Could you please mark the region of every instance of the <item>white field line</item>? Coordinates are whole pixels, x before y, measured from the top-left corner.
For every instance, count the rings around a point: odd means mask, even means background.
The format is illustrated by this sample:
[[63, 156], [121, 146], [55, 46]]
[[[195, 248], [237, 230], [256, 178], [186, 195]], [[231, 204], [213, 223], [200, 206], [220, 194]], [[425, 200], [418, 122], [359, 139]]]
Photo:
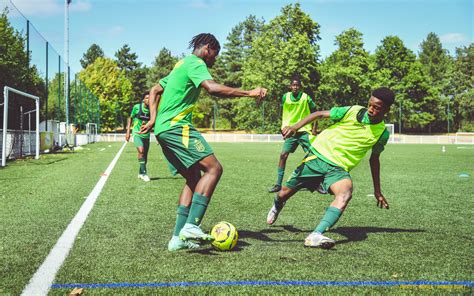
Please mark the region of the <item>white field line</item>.
[[61, 267], [73, 245], [78, 234], [94, 205], [111, 172], [118, 160], [127, 143], [126, 141], [120, 149], [106, 170], [75, 216], [71, 221], [48, 255], [45, 260], [38, 269], [24, 289], [21, 295], [47, 295], [50, 288], [60, 267]]

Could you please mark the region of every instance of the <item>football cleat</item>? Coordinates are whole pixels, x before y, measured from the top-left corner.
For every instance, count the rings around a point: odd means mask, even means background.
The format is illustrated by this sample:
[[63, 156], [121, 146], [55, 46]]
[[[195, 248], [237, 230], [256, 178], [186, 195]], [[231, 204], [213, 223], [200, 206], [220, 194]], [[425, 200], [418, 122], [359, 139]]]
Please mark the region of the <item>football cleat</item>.
[[138, 178], [143, 180], [145, 182], [150, 182], [150, 178], [145, 174], [140, 174], [139, 173]]
[[306, 247], [311, 247], [315, 248], [319, 247], [325, 249], [330, 249], [335, 246], [335, 241], [329, 238], [322, 235], [322, 234], [315, 232], [311, 232], [305, 240], [304, 245]]
[[279, 192], [281, 190], [281, 186], [277, 184], [275, 185], [267, 191], [270, 193], [272, 193]]
[[204, 233], [199, 226], [191, 224], [192, 223], [186, 223], [179, 233], [179, 238], [184, 241], [192, 239], [193, 240], [213, 241], [214, 239], [211, 235]]
[[186, 249], [195, 249], [199, 248], [199, 245], [193, 242], [189, 241], [185, 241], [181, 240], [178, 236], [173, 236], [169, 242], [168, 245], [168, 251], [176, 251]]
[[282, 205], [280, 208], [277, 208], [275, 204], [274, 204], [270, 210], [267, 215], [267, 222], [270, 226], [271, 225], [275, 223], [277, 219], [279, 214], [281, 211], [283, 207]]

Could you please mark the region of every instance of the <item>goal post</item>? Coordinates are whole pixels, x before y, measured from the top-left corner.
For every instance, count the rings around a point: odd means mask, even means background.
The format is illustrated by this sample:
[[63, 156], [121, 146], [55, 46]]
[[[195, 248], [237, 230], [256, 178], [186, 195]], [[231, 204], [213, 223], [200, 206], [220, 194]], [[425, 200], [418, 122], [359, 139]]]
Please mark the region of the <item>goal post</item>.
[[87, 122], [86, 127], [87, 143], [95, 143], [97, 140], [97, 136], [98, 132], [97, 129], [97, 124], [95, 123], [88, 123]]
[[12, 92], [17, 94], [34, 100], [35, 101], [36, 129], [36, 137], [35, 142], [36, 146], [35, 153], [35, 159], [39, 159], [40, 140], [39, 133], [39, 118], [40, 114], [39, 109], [39, 97], [29, 94], [7, 86], [4, 86], [4, 102], [3, 123], [2, 146], [2, 156], [1, 165], [3, 168], [6, 164], [7, 150], [7, 141], [8, 119], [8, 111], [9, 93]]
[[390, 135], [389, 140], [390, 143], [394, 143], [395, 141], [395, 131], [394, 124], [385, 124], [385, 126], [388, 131]]
[[474, 144], [474, 132], [456, 132], [455, 137], [455, 144]]

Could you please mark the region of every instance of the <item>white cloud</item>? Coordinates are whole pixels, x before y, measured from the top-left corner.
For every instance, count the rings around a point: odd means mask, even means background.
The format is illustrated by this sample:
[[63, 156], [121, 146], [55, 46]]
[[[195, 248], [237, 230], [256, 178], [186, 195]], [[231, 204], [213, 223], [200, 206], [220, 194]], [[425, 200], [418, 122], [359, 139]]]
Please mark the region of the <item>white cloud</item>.
[[468, 38], [464, 35], [460, 33], [450, 33], [440, 36], [440, 38], [441, 42], [446, 43], [458, 43], [468, 41]]
[[[26, 16], [49, 16], [64, 13], [64, 1], [58, 0], [12, 0], [13, 4], [17, 7], [20, 12]], [[89, 0], [73, 0], [69, 7], [69, 11], [74, 12], [87, 11], [91, 9], [91, 5]]]

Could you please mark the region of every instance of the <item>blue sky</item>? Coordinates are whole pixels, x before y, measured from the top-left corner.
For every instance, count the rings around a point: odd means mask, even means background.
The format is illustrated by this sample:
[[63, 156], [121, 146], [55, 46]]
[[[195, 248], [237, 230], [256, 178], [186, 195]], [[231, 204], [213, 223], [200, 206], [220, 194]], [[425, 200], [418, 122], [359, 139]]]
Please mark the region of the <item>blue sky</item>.
[[[192, 36], [202, 32], [212, 32], [223, 44], [232, 28], [251, 14], [263, 19], [267, 22], [280, 14], [281, 7], [296, 1], [266, 0], [239, 1], [235, 0], [168, 0], [72, 0], [70, 7], [70, 63], [73, 73], [81, 70], [79, 60], [92, 43], [98, 44], [104, 51], [106, 56], [114, 58], [114, 53], [126, 43], [136, 52], [141, 63], [150, 66], [161, 48], [166, 47], [174, 54], [188, 53], [187, 45]], [[473, 0], [313, 0], [299, 1], [303, 10], [320, 24], [320, 43], [321, 55], [325, 57], [335, 50], [334, 41], [336, 36], [346, 29], [353, 27], [362, 32], [366, 50], [373, 52], [383, 38], [389, 35], [397, 35], [404, 41], [405, 45], [416, 53], [419, 51], [419, 45], [426, 37], [428, 33], [433, 32], [439, 36], [445, 48], [453, 55], [455, 47], [464, 46], [473, 42], [474, 25], [473, 20]], [[32, 22], [35, 27], [52, 45], [62, 55], [64, 46], [64, 0], [12, 0], [16, 7]]]

